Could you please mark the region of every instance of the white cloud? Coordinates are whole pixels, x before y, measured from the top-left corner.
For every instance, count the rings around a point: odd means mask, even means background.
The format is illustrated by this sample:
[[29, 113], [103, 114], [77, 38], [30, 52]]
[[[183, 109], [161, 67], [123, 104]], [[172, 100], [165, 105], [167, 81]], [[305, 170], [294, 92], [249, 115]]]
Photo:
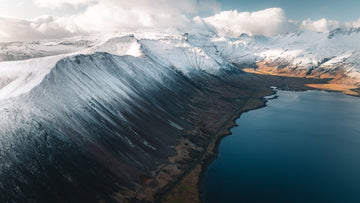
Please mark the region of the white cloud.
[[105, 31], [117, 29], [123, 30], [149, 28], [161, 28], [173, 26], [179, 26], [188, 24], [191, 21], [189, 17], [199, 12], [204, 11], [211, 10], [215, 11], [220, 10], [220, 4], [213, 0], [184, 0], [180, 1], [176, 0], [159, 0], [155, 1], [143, 0], [135, 0], [131, 1], [125, 0], [98, 0], [97, 4], [88, 7], [86, 11], [82, 14], [77, 15], [76, 18], [78, 24], [82, 29], [99, 30], [103, 30]]
[[135, 10], [142, 11], [146, 13], [154, 13], [159, 12], [163, 13], [165, 12], [169, 13], [181, 11], [187, 13], [196, 13], [200, 11], [207, 10], [205, 11], [211, 10], [215, 12], [219, 12], [221, 7], [220, 3], [215, 0], [158, 0], [131, 0], [133, 1], [125, 0], [50, 0], [33, 0], [34, 4], [41, 7], [52, 8], [52, 9], [61, 8], [65, 6], [71, 6], [75, 7], [80, 5], [87, 6], [98, 5], [101, 7], [106, 7], [119, 8], [129, 10]]
[[66, 19], [55, 19], [50, 16], [41, 16], [32, 20], [28, 20], [9, 18], [0, 17], [0, 41], [7, 41], [30, 40], [37, 40], [49, 38], [58, 38], [71, 36], [75, 34], [81, 34], [81, 31], [75, 28], [70, 26], [66, 21]]
[[350, 22], [346, 22], [345, 25], [347, 27], [357, 27], [355, 28], [360, 27], [360, 19], [356, 20], [358, 21]]
[[134, 1], [123, 0], [33, 0], [35, 5], [52, 9], [63, 9], [67, 6], [77, 7], [78, 6], [86, 6], [85, 11], [74, 15], [57, 18], [49, 16], [44, 16], [34, 19], [26, 19], [0, 18], [0, 41], [19, 40], [33, 40], [45, 38], [54, 38], [63, 37], [90, 32], [121, 31], [132, 31], [152, 28], [162, 29], [174, 26], [177, 27], [183, 27], [193, 23], [191, 18], [201, 11], [211, 11], [216, 12], [220, 10], [221, 5], [215, 0], [184, 0], [180, 1], [176, 0], [132, 0]]
[[239, 12], [235, 10], [233, 11], [224, 11], [220, 13], [210, 17], [204, 19], [207, 23], [215, 27], [220, 34], [235, 37], [245, 33], [249, 35], [261, 35], [270, 36], [280, 32], [282, 32], [286, 29], [287, 21], [284, 12], [281, 8], [271, 8], [255, 12]]
[[341, 27], [340, 21], [328, 20], [324, 18], [316, 21], [313, 21], [309, 19], [302, 21], [299, 26], [299, 30], [307, 30], [319, 32], [328, 32], [337, 28]]
[[62, 8], [66, 6], [72, 6], [76, 7], [82, 5], [90, 5], [96, 2], [95, 0], [33, 0], [33, 1], [35, 5], [40, 7], [49, 8], [53, 9]]

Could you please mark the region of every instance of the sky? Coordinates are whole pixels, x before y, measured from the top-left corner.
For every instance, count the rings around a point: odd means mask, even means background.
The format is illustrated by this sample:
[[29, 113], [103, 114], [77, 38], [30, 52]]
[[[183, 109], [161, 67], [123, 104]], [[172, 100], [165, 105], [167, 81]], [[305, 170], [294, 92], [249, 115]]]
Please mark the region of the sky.
[[305, 0], [299, 1], [287, 0], [177, 0], [45, 0], [0, 0], [0, 41], [36, 40], [67, 37], [89, 33], [116, 31], [132, 32], [151, 29], [164, 30], [172, 27], [176, 27], [183, 30], [202, 31], [210, 29], [221, 35], [232, 37], [236, 37], [244, 33], [251, 35], [261, 35], [270, 36], [286, 32], [308, 30], [320, 32], [327, 32], [338, 27], [347, 28], [360, 26], [360, 1], [356, 0]]

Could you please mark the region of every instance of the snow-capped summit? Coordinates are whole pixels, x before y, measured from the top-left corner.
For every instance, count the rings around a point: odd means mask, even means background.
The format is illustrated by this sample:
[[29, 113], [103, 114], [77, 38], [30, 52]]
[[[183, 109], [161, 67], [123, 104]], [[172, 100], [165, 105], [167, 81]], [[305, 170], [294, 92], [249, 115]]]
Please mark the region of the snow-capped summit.
[[[311, 77], [327, 77], [332, 78], [339, 74], [343, 75], [353, 82], [354, 87], [358, 86], [360, 83], [355, 81], [359, 81], [360, 65], [357, 56], [360, 50], [360, 28], [353, 28], [348, 30], [337, 29], [328, 33], [323, 33], [310, 31], [306, 31], [282, 34], [271, 37], [255, 36], [250, 37], [242, 36], [236, 39], [222, 38], [215, 37], [210, 39], [222, 57], [229, 62], [237, 64], [248, 64], [257, 63], [261, 71], [273, 74], [285, 74], [290, 76]], [[344, 78], [341, 82], [347, 83]]]

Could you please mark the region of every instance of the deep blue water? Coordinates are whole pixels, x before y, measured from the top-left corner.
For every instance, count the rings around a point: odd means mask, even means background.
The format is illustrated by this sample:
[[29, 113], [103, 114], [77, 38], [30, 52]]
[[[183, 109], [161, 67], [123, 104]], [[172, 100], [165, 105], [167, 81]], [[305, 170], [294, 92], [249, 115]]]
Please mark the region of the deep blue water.
[[298, 92], [292, 92], [278, 91], [279, 98], [268, 102], [267, 107], [245, 113], [237, 120], [238, 127], [231, 129], [232, 134], [221, 141], [218, 157], [209, 167], [202, 182], [204, 191], [202, 195], [204, 202], [278, 202], [360, 202], [360, 98], [345, 95], [337, 93], [330, 93], [318, 91]]

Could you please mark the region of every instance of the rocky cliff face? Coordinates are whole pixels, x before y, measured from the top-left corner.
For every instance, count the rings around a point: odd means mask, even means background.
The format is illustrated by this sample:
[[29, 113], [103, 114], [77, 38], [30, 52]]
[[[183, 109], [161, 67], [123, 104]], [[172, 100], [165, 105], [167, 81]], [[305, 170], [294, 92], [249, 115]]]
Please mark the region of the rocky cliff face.
[[[189, 116], [194, 108], [207, 108], [196, 102], [197, 107], [192, 107], [195, 103], [191, 101], [198, 94], [206, 95], [210, 84], [225, 84], [226, 77], [241, 75], [240, 71], [228, 64], [218, 64], [201, 49], [186, 45], [183, 36], [170, 37], [160, 40], [137, 40], [132, 35], [111, 39], [101, 44], [78, 53], [59, 55], [14, 62], [4, 62], [0, 64], [3, 86], [0, 90], [0, 137], [0, 199], [4, 201], [70, 202], [105, 200], [110, 201], [130, 198], [151, 199], [155, 192], [180, 175], [195, 156], [203, 150], [208, 138], [198, 134], [190, 138], [184, 137], [184, 131], [191, 131], [194, 127]], [[134, 192], [146, 187], [150, 189], [139, 195]], [[180, 151], [175, 146], [184, 145]]]

